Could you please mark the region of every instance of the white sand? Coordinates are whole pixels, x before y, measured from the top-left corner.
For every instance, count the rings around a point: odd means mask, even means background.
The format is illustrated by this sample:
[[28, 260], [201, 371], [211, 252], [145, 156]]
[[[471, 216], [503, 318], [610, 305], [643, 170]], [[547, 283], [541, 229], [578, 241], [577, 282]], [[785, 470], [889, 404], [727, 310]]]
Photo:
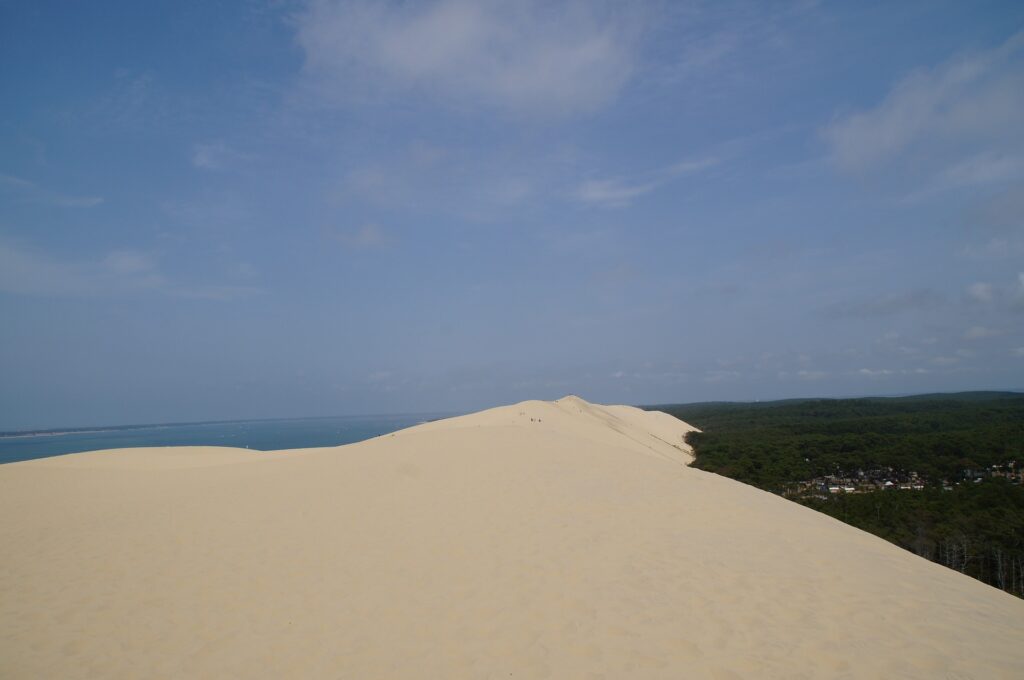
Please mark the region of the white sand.
[[135, 449], [72, 455], [0, 466], [0, 678], [281, 678], [288, 677], [377, 678], [757, 678], [1024, 678], [1024, 602], [796, 504], [721, 477], [686, 467], [685, 424], [663, 414], [622, 407], [600, 407], [569, 397], [558, 402], [530, 402], [425, 425], [346, 447], [267, 453], [214, 448]]

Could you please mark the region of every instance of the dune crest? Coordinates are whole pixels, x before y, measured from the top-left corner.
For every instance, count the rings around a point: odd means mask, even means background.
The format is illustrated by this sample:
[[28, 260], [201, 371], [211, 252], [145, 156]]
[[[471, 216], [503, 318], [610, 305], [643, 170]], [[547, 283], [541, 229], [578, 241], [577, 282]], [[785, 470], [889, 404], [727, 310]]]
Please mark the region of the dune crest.
[[571, 395], [555, 402], [529, 401], [419, 426], [345, 447], [263, 453], [202, 447], [119, 450], [0, 465], [0, 677], [360, 677], [855, 678], [900, 677], [1016, 678], [1024, 676], [1024, 602], [784, 499], [685, 465], [693, 458], [683, 439], [692, 428], [670, 416], [623, 406], [600, 406]]
[[555, 401], [531, 400], [426, 424], [402, 431], [410, 434], [433, 430], [445, 430], [465, 428], [531, 427], [541, 431], [574, 435], [584, 439], [592, 439], [605, 443], [611, 441], [636, 451], [685, 464], [692, 462], [692, 451], [684, 438], [687, 433], [697, 429], [665, 413], [642, 410], [631, 406], [605, 406], [592, 404], [575, 395], [570, 395]]

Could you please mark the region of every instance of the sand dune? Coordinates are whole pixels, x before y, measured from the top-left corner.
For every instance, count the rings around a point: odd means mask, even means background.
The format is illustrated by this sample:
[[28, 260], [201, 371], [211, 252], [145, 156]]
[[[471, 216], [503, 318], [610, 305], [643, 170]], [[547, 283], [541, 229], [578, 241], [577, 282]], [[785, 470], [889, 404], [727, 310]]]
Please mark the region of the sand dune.
[[684, 424], [664, 414], [593, 405], [571, 396], [557, 402], [528, 402], [425, 425], [350, 446], [265, 453], [217, 448], [132, 449], [71, 455], [0, 466], [0, 678], [146, 677], [519, 678], [904, 678], [1024, 678], [1024, 602], [803, 507], [724, 478], [689, 468]]

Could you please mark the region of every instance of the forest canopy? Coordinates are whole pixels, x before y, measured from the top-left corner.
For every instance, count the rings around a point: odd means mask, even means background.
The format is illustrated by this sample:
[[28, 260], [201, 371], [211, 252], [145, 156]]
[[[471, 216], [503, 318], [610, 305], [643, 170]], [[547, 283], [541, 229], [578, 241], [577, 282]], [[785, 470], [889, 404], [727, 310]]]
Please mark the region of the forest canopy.
[[[702, 403], [646, 407], [667, 412], [702, 430], [687, 437], [695, 452], [694, 466], [777, 493], [881, 537], [925, 557], [1017, 595], [1024, 596], [1024, 490], [1020, 474], [1024, 459], [1024, 393], [975, 392], [893, 398], [807, 399], [759, 403]], [[828, 479], [838, 483], [881, 479], [916, 480], [912, 490], [886, 490], [860, 484], [853, 493], [830, 493]]]

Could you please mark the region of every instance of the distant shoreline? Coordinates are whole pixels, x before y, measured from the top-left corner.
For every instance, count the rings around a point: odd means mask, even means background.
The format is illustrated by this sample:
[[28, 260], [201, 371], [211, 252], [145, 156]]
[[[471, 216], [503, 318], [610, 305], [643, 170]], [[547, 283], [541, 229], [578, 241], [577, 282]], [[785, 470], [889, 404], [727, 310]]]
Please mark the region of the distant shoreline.
[[0, 439], [9, 439], [51, 437], [79, 434], [101, 433], [119, 431], [126, 431], [148, 429], [154, 429], [170, 427], [171, 425], [149, 425], [145, 426], [131, 426], [107, 428], [82, 429], [68, 430], [52, 430], [17, 432], [8, 432], [0, 433]]
[[453, 413], [424, 412], [424, 413], [375, 414], [363, 415], [321, 416], [240, 419], [139, 424], [116, 426], [79, 427], [66, 429], [58, 428], [27, 430], [14, 430], [0, 432], [0, 440], [9, 439], [45, 437], [79, 434], [84, 434], [171, 428], [185, 426], [224, 425], [239, 423], [250, 423], [350, 419], [354, 420], [404, 418], [415, 416], [424, 416], [423, 423], [458, 415]]

